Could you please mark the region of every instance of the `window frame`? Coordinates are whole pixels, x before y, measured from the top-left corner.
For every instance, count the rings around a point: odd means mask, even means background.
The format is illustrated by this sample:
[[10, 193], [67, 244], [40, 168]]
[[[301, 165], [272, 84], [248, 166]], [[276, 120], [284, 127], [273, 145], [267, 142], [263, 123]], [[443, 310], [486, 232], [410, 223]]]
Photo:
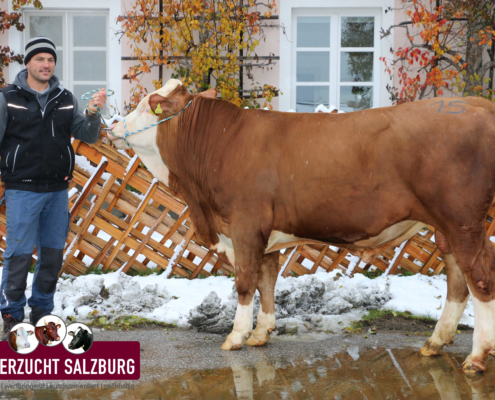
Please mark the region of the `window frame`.
[[[69, 10], [47, 13], [42, 10], [26, 10], [23, 15], [25, 22], [26, 28], [24, 32], [24, 41], [29, 40], [30, 34], [30, 27], [29, 18], [33, 17], [46, 15], [63, 17], [63, 43], [61, 47], [57, 46], [57, 50], [61, 50], [64, 52], [63, 77], [60, 81], [63, 86], [74, 93], [74, 85], [92, 85], [96, 88], [100, 88], [103, 85], [108, 88], [109, 72], [109, 60], [108, 37], [105, 41], [105, 47], [74, 47], [73, 16], [94, 16], [105, 17], [105, 26], [108, 26], [108, 12], [97, 10]], [[96, 80], [88, 81], [77, 81], [74, 77], [74, 51], [87, 51], [89, 50], [100, 51], [105, 51], [106, 61], [105, 81]], [[77, 102], [81, 103], [80, 98]]]
[[[373, 108], [387, 106], [392, 104], [385, 86], [388, 77], [379, 59], [381, 57], [387, 57], [387, 50], [392, 47], [393, 35], [385, 39], [380, 39], [379, 32], [381, 27], [387, 27], [393, 25], [393, 12], [387, 8], [394, 6], [394, 0], [347, 0], [344, 8], [340, 0], [284, 0], [280, 7], [280, 21], [285, 30], [281, 30], [280, 43], [280, 89], [282, 93], [279, 102], [281, 111], [296, 110], [296, 86], [317, 86], [317, 82], [308, 83], [304, 85], [296, 84], [297, 40], [297, 17], [305, 16], [312, 17], [331, 16], [330, 26], [331, 34], [338, 35], [338, 39], [333, 40], [331, 35], [330, 48], [330, 85], [329, 104], [339, 108], [340, 86], [355, 86], [356, 83], [341, 84], [340, 80], [341, 34], [341, 22], [343, 17], [370, 16], [375, 17], [374, 46], [374, 57]], [[338, 43], [338, 49], [333, 49], [332, 42]], [[338, 59], [334, 60], [332, 56], [338, 51]], [[356, 48], [361, 51], [367, 48]], [[353, 48], [344, 48], [348, 51]]]
[[[8, 40], [10, 48], [17, 53], [24, 54], [24, 47], [28, 36], [26, 31], [28, 28], [27, 23], [26, 13], [39, 15], [46, 14], [66, 13], [77, 12], [90, 14], [101, 13], [106, 13], [107, 21], [107, 35], [106, 40], [107, 55], [106, 76], [107, 88], [112, 89], [116, 94], [108, 99], [107, 105], [117, 106], [119, 111], [122, 112], [122, 67], [121, 56], [122, 54], [121, 45], [118, 40], [114, 35], [114, 32], [120, 29], [120, 24], [112, 21], [117, 21], [117, 17], [121, 14], [121, 0], [72, 0], [69, 2], [65, 0], [43, 0], [43, 9], [39, 10], [32, 6], [22, 7], [22, 21], [26, 24], [26, 29], [22, 32], [15, 30], [10, 30]], [[14, 63], [9, 66], [9, 75], [10, 81], [13, 81], [15, 76], [26, 66]], [[66, 83], [69, 78], [69, 64], [73, 66], [73, 61], [69, 59], [68, 63], [64, 63], [64, 85], [69, 89]], [[65, 28], [64, 37], [64, 51], [66, 51], [69, 38], [66, 34], [69, 29]], [[8, 1], [9, 7], [9, 11], [12, 12], [12, 3]], [[81, 99], [77, 99], [78, 103], [82, 106], [84, 101]], [[109, 108], [112, 113], [117, 110]]]

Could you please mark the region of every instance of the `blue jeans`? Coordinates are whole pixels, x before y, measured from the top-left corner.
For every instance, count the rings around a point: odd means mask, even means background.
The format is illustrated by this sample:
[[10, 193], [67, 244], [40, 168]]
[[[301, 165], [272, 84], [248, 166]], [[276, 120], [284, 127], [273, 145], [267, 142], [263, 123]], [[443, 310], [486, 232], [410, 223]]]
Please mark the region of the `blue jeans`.
[[55, 306], [53, 300], [56, 289], [56, 285], [63, 260], [63, 252], [70, 222], [70, 216], [68, 210], [68, 195], [67, 190], [43, 193], [10, 189], [5, 191], [7, 237], [0, 291], [0, 310], [2, 314], [10, 314], [14, 319], [23, 320], [26, 301], [25, 291], [27, 283], [27, 278], [32, 259], [32, 255], [35, 245], [38, 255], [32, 287], [32, 294], [28, 302], [29, 307], [41, 307], [49, 315]]

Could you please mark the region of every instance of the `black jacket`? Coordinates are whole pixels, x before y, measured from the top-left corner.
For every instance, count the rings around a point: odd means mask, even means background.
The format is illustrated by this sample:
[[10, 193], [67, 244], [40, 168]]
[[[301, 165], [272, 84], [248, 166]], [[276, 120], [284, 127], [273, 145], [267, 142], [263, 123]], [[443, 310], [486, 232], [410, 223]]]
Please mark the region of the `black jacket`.
[[60, 87], [51, 92], [43, 110], [35, 96], [19, 86], [10, 85], [2, 89], [7, 105], [8, 115], [6, 131], [0, 149], [1, 161], [0, 165], [2, 180], [6, 185], [6, 189], [15, 189], [39, 192], [48, 192], [68, 189], [68, 182], [72, 177], [72, 172], [74, 167], [75, 157], [71, 143], [71, 127], [74, 109], [73, 96], [69, 91]]

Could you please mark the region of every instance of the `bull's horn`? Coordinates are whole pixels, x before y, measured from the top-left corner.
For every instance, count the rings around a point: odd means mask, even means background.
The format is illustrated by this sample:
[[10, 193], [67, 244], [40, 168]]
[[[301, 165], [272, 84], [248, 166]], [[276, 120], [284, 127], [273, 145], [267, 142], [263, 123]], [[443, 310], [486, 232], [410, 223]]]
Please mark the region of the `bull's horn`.
[[45, 317], [44, 320], [44, 324], [47, 325], [49, 324], [47, 323]]

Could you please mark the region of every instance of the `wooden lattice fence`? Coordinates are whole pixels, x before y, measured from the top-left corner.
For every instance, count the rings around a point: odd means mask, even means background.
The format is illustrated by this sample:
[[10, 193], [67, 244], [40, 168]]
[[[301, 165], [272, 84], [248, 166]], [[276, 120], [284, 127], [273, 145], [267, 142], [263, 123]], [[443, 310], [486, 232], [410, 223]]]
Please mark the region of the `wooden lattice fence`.
[[[102, 139], [92, 146], [75, 140], [73, 144], [77, 161], [69, 192], [69, 205], [72, 218], [61, 272], [77, 275], [84, 274], [96, 268], [107, 270], [121, 270], [127, 273], [149, 272], [150, 267], [158, 271], [163, 269], [168, 276], [176, 275], [192, 279], [199, 275], [208, 276], [219, 273], [228, 274], [234, 273], [234, 268], [220, 259], [196, 234], [185, 203], [182, 198], [156, 179], [141, 165], [138, 157], [130, 150], [126, 152], [116, 150]], [[414, 236], [399, 248], [386, 250], [371, 263], [363, 265], [358, 258], [337, 247], [326, 245], [302, 245], [285, 250], [279, 261], [283, 276], [311, 274], [321, 268], [329, 272], [335, 269], [350, 273], [379, 270], [394, 274], [406, 271], [430, 275], [440, 273], [445, 265], [440, 251], [432, 239], [435, 228], [429, 227]], [[6, 222], [5, 205], [0, 208], [0, 252], [5, 251]], [[487, 221], [487, 228], [491, 236], [495, 228], [495, 206], [491, 206]], [[35, 263], [36, 251], [32, 257]]]

